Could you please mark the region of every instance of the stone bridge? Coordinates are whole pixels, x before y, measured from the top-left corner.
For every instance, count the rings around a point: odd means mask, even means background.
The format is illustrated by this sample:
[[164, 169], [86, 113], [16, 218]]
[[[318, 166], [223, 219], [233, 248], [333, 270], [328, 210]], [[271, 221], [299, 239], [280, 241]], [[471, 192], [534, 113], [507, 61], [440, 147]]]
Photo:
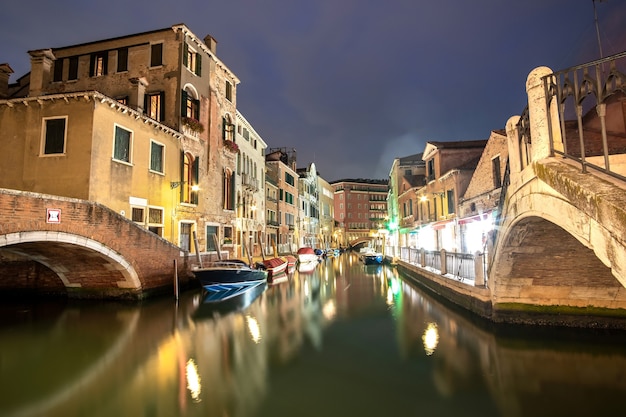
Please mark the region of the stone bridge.
[[[626, 183], [623, 170], [626, 106], [623, 96], [626, 83], [611, 90], [610, 76], [602, 82], [587, 71], [585, 77], [600, 88], [590, 89], [590, 84], [567, 85], [575, 76], [553, 73], [548, 68], [540, 67], [529, 75], [527, 85], [529, 100], [527, 112], [520, 117], [515, 116], [507, 122], [510, 173], [499, 225], [490, 251], [489, 286], [494, 317], [527, 311], [600, 316], [626, 316]], [[569, 98], [574, 103], [578, 121], [570, 129], [563, 120], [563, 106]], [[605, 117], [612, 100], [618, 105], [614, 120]], [[584, 101], [589, 98], [597, 100], [585, 116], [582, 110]], [[590, 152], [594, 144], [596, 151]], [[595, 133], [593, 137], [583, 137]]]
[[189, 259], [179, 248], [102, 205], [87, 201], [28, 192], [0, 189], [0, 291], [14, 293], [62, 294], [72, 298], [117, 298], [140, 299], [152, 293], [173, 293], [175, 279], [181, 287], [190, 283]]

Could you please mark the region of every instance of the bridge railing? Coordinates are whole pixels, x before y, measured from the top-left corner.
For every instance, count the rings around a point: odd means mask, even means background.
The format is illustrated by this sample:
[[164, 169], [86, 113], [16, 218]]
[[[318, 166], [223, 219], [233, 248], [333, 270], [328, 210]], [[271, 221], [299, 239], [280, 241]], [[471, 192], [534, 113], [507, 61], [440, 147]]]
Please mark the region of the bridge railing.
[[[623, 127], [617, 128], [623, 121], [624, 108], [623, 103], [616, 99], [626, 93], [626, 51], [606, 58], [568, 68], [542, 77], [546, 100], [546, 108], [550, 109], [551, 104], [556, 104], [558, 111], [558, 123], [550, 117], [547, 117], [551, 155], [557, 154], [578, 162], [581, 167], [582, 172], [586, 172], [588, 167], [612, 176], [626, 182], [626, 134]], [[520, 119], [519, 128], [520, 135], [528, 134], [527, 143], [531, 142], [529, 129], [525, 129], [527, 114]], [[617, 118], [622, 118], [618, 124], [611, 122]]]
[[[444, 250], [436, 251], [419, 248], [401, 247], [399, 251], [399, 258], [406, 263], [426, 269], [432, 272], [437, 272], [446, 277], [465, 282], [474, 285], [486, 285], [486, 269], [485, 258], [482, 253], [474, 255], [465, 253], [451, 252]], [[484, 279], [477, 280], [477, 271], [479, 271]]]

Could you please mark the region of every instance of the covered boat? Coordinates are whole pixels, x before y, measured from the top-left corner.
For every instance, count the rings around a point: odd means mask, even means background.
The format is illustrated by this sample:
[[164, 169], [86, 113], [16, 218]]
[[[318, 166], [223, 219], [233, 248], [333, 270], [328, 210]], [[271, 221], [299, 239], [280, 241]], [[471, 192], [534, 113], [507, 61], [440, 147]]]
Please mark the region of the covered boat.
[[310, 247], [301, 247], [297, 252], [297, 257], [300, 264], [316, 262], [320, 261], [319, 260], [319, 256], [316, 254], [314, 249]]
[[264, 269], [267, 273], [267, 278], [270, 283], [273, 278], [286, 273], [287, 268], [288, 264], [287, 260], [283, 259], [279, 257], [275, 257], [266, 260], [264, 259], [261, 263], [257, 263], [259, 269]]

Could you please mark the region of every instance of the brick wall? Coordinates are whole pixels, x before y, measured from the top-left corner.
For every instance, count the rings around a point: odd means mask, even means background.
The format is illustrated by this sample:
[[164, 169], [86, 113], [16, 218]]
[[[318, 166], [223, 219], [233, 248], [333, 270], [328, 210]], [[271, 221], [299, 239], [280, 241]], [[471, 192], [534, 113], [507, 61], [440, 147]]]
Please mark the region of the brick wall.
[[[141, 298], [152, 292], [173, 291], [174, 263], [176, 259], [181, 286], [191, 282], [188, 259], [180, 256], [180, 249], [101, 205], [80, 200], [7, 190], [0, 190], [0, 276], [0, 290], [35, 288], [40, 292], [59, 292], [62, 275], [66, 289], [71, 296], [79, 298], [88, 297], [124, 297]], [[61, 213], [59, 223], [47, 223], [47, 209], [58, 209]], [[26, 236], [42, 237], [39, 241], [25, 242]], [[136, 279], [129, 279], [130, 271], [136, 271]], [[34, 255], [40, 262], [29, 260]], [[68, 237], [75, 238], [75, 242], [68, 242]]]

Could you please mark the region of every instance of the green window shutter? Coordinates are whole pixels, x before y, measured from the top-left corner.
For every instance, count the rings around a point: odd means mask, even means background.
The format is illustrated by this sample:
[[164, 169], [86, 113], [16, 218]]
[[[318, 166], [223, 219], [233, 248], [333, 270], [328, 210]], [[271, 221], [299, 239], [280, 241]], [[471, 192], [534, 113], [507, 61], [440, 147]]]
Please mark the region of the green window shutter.
[[96, 55], [92, 54], [90, 56], [90, 61], [89, 76], [92, 77], [94, 76], [95, 70], [95, 56]]
[[197, 54], [196, 67], [196, 72], [195, 70], [196, 75], [201, 76], [201, 59], [202, 57], [200, 53]]
[[186, 67], [188, 64], [188, 46], [185, 41], [183, 44], [183, 65]]
[[186, 117], [187, 116], [186, 111], [187, 110], [186, 105], [188, 97], [187, 96], [187, 92], [184, 90], [182, 90], [181, 99], [181, 115], [182, 117]]

